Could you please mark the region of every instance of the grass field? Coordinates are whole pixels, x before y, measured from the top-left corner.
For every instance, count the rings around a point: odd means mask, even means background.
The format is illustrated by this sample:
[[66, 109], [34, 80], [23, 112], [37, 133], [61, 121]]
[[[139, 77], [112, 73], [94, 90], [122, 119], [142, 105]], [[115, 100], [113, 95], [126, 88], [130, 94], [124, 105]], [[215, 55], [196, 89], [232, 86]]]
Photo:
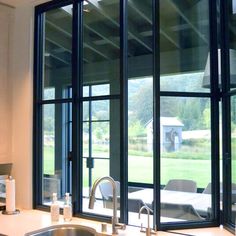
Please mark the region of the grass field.
[[[165, 184], [170, 179], [174, 178], [178, 178], [191, 179], [196, 181], [198, 187], [203, 188], [210, 182], [211, 170], [211, 164], [209, 159], [210, 158], [206, 159], [208, 155], [204, 154], [204, 158], [197, 159], [196, 152], [192, 153], [194, 158], [188, 159], [187, 157], [191, 156], [191, 153], [186, 154], [182, 155], [185, 158], [181, 159], [180, 157], [182, 152], [175, 152], [176, 156], [175, 157], [172, 152], [169, 156], [164, 155], [161, 159], [161, 184]], [[129, 155], [128, 166], [129, 170], [128, 172], [129, 174], [128, 179], [130, 182], [153, 183], [153, 157], [147, 156]], [[44, 173], [52, 175], [54, 174], [54, 150], [52, 146], [44, 146]], [[92, 171], [93, 175], [93, 181], [97, 178], [109, 174], [109, 159], [105, 160], [95, 160], [95, 165]], [[87, 186], [88, 178], [87, 168], [84, 168], [84, 185]], [[101, 152], [99, 149], [99, 156], [101, 156]], [[84, 160], [84, 167], [86, 167], [86, 164]]]

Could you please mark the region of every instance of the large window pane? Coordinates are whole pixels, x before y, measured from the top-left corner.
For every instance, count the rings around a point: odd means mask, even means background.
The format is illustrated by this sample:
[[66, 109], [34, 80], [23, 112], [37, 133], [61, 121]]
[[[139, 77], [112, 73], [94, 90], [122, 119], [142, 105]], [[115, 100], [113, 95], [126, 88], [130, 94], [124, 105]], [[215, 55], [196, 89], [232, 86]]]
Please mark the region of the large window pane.
[[209, 44], [209, 13], [208, 0], [194, 1], [172, 1], [160, 0], [160, 70], [161, 74], [160, 79], [160, 87], [161, 91], [200, 92], [208, 92], [210, 87], [209, 70]]
[[43, 65], [44, 69], [43, 78], [43, 94], [42, 96], [44, 100], [67, 98], [71, 96], [68, 92], [68, 89], [71, 85], [71, 68], [72, 46], [72, 5], [68, 5], [68, 6], [55, 9], [48, 11], [44, 14], [45, 16], [45, 23], [44, 44]]
[[83, 157], [89, 157], [89, 132], [90, 128], [89, 126], [89, 122], [84, 122], [83, 125]]
[[89, 101], [83, 103], [83, 157], [97, 158], [101, 157], [102, 158], [109, 158], [110, 155], [109, 150], [110, 130], [109, 132], [110, 125], [109, 121], [110, 119], [109, 108], [110, 103], [109, 100], [101, 100], [97, 101]]
[[231, 200], [230, 205], [232, 206], [231, 217], [231, 222], [235, 223], [236, 215], [236, 210], [235, 206], [236, 200], [236, 97], [235, 95], [231, 97], [231, 159], [232, 157], [231, 164], [231, 169], [232, 173], [231, 182]]
[[96, 96], [109, 95], [110, 91], [110, 87], [109, 84], [100, 84], [102, 85], [98, 85], [92, 86], [92, 96]]
[[[120, 4], [120, 0], [108, 1], [92, 1], [88, 0], [83, 2], [83, 76], [82, 80], [83, 90], [83, 96], [88, 104], [84, 104], [84, 124], [87, 123], [84, 127], [84, 133], [87, 126], [87, 134], [82, 135], [88, 140], [82, 144], [88, 147], [86, 162], [83, 168], [87, 176], [83, 176], [87, 181], [83, 180], [83, 192], [89, 192], [93, 183], [97, 178], [109, 175], [116, 181], [120, 181], [120, 105], [120, 101], [110, 97], [110, 95], [120, 95]], [[106, 215], [112, 215], [111, 205], [106, 205], [105, 200], [106, 196], [101, 191], [100, 186], [96, 193], [97, 203], [92, 211], [88, 209], [87, 199], [85, 194], [83, 200], [83, 211]], [[110, 183], [106, 182], [99, 185], [104, 184], [111, 188]], [[98, 96], [107, 96], [102, 98], [98, 100]]]
[[[88, 208], [89, 202], [89, 188], [88, 188], [84, 186], [88, 186], [89, 182], [88, 176], [89, 172], [89, 171], [86, 167], [86, 163], [84, 160], [83, 165], [85, 172], [83, 175], [83, 187], [84, 185], [83, 192], [83, 211], [98, 214], [106, 215], [111, 216], [113, 215], [112, 204], [112, 198], [106, 200], [103, 197], [100, 190], [98, 189], [95, 194], [96, 200], [94, 205], [94, 209], [90, 209]], [[94, 165], [95, 167], [92, 172], [92, 182], [93, 182], [97, 179], [104, 176], [109, 176], [109, 160], [107, 159], [105, 160], [95, 160]], [[101, 185], [103, 184], [107, 184], [105, 183], [101, 183]]]
[[236, 17], [235, 19], [236, 10], [235, 12], [236, 6], [236, 2], [235, 0], [231, 0], [229, 1], [228, 2], [228, 7], [229, 20], [228, 24], [229, 28], [229, 55], [230, 73], [230, 87], [231, 89], [235, 89], [236, 87], [236, 66], [235, 68], [236, 62], [236, 31], [234, 30], [236, 22]]
[[68, 113], [70, 104], [49, 104], [43, 106], [43, 118], [42, 116], [43, 124], [42, 130], [43, 144], [42, 148], [43, 178], [43, 190], [42, 188], [43, 196], [43, 203], [47, 204], [47, 203], [51, 201], [52, 193], [55, 192], [58, 194], [59, 199], [63, 198], [65, 192], [68, 192], [70, 186], [67, 185], [67, 181], [69, 177], [70, 167], [68, 161], [68, 156], [70, 149], [71, 132], [70, 131], [70, 122], [68, 119]]
[[211, 212], [211, 151], [210, 98], [205, 98], [161, 97], [160, 137], [161, 151], [161, 184], [163, 188], [161, 191], [161, 222], [186, 221], [190, 220], [197, 221], [208, 219]]
[[[166, 0], [157, 1], [159, 12], [154, 12], [153, 0], [127, 0], [127, 25], [121, 25], [120, 12], [121, 0], [85, 0], [75, 1], [70, 5], [54, 9], [50, 4], [39, 8], [40, 12], [49, 6], [50, 10], [42, 14], [42, 57], [38, 64], [43, 66], [38, 91], [43, 93], [35, 100], [39, 106], [37, 117], [43, 120], [36, 128], [42, 143], [42, 149], [39, 153], [42, 157], [43, 176], [39, 177], [41, 181], [43, 204], [50, 205], [52, 192], [57, 192], [60, 201], [66, 191], [71, 192], [72, 180], [72, 160], [78, 165], [82, 159], [81, 171], [83, 176], [82, 183], [82, 212], [108, 216], [112, 216], [112, 190], [106, 195], [102, 189], [103, 184], [111, 190], [110, 182], [101, 183], [96, 191], [96, 203], [94, 209], [88, 209], [88, 199], [93, 184], [98, 177], [111, 176], [116, 181], [118, 193], [118, 216], [120, 208], [120, 184], [128, 187], [128, 203], [126, 211], [128, 211], [128, 224], [139, 226], [138, 213], [141, 207], [145, 205], [151, 209], [150, 221], [152, 227], [153, 220], [160, 210], [161, 223], [169, 223], [212, 220], [212, 205], [211, 180], [212, 174], [211, 151], [218, 153], [211, 147], [211, 119], [215, 114], [211, 114], [211, 103], [216, 107], [215, 98], [210, 92], [209, 45], [214, 45], [209, 42], [209, 0], [190, 0], [186, 1]], [[161, 204], [154, 207], [154, 184], [160, 180], [153, 178], [160, 175], [161, 179]], [[127, 28], [127, 60], [120, 60], [122, 55], [120, 32]], [[72, 21], [72, 4], [84, 4], [78, 23]], [[72, 53], [81, 52], [82, 57], [74, 61], [79, 67], [72, 84]], [[126, 183], [120, 183], [120, 175], [127, 172], [121, 164], [128, 161], [128, 179], [122, 178]], [[121, 68], [128, 71], [128, 89], [122, 77]], [[141, 218], [142, 223], [147, 226], [147, 216], [144, 211]], [[154, 29], [153, 18], [159, 17], [158, 29]], [[83, 35], [71, 35], [82, 23], [82, 29], [78, 29]], [[74, 44], [72, 50], [72, 39], [78, 39], [79, 46]], [[160, 116], [160, 124], [153, 123], [159, 119], [159, 103], [161, 107]], [[128, 103], [127, 121], [123, 120], [126, 114], [125, 108]], [[154, 65], [153, 60], [159, 58], [160, 65]], [[154, 127], [160, 127], [160, 133], [154, 132]], [[73, 116], [78, 119], [72, 122], [72, 102], [73, 104]], [[234, 165], [232, 165], [232, 181], [234, 181]], [[153, 42], [158, 42], [155, 54]], [[159, 38], [154, 38], [153, 30], [157, 33]], [[161, 168], [152, 165], [159, 163], [160, 158]], [[120, 66], [121, 61], [128, 64]], [[234, 134], [232, 129], [232, 148]], [[128, 160], [123, 159], [127, 153]], [[128, 130], [124, 130], [128, 122]], [[160, 86], [160, 91], [154, 91]], [[76, 145], [72, 138], [78, 141]], [[75, 190], [80, 190], [78, 184]], [[155, 207], [158, 212], [152, 212]], [[234, 122], [232, 113], [232, 127]], [[233, 58], [230, 52], [231, 62]], [[78, 126], [78, 130], [72, 130]], [[189, 184], [193, 184], [190, 190]], [[122, 99], [127, 97], [128, 101]]]
[[147, 77], [145, 78], [135, 78], [129, 79], [128, 86], [129, 101], [128, 106], [129, 110], [128, 111], [129, 115], [128, 126], [128, 164], [129, 168], [128, 175], [128, 181], [138, 183], [142, 186], [143, 183], [152, 184], [153, 182], [153, 91], [153, 77]]
[[91, 152], [92, 157], [97, 158], [101, 157], [102, 158], [109, 158], [110, 155], [109, 150], [110, 131], [109, 129], [110, 127], [110, 122], [93, 122], [92, 125], [91, 129], [92, 129], [92, 148]]
[[[152, 1], [150, 0], [139, 1], [141, 0], [136, 0], [132, 1], [128, 1], [128, 75], [128, 217], [129, 224], [140, 226], [140, 221], [138, 215], [140, 208], [146, 204], [152, 210], [153, 196], [153, 132], [152, 128], [153, 120], [153, 56], [152, 39], [153, 33], [152, 12]], [[145, 228], [147, 225], [147, 218], [144, 210], [141, 220]], [[152, 223], [153, 218], [151, 213], [150, 219]]]
[[[235, 45], [236, 39], [236, 35], [235, 26], [236, 20], [235, 16], [236, 12], [236, 0], [232, 0], [228, 2], [228, 6], [229, 22], [227, 22], [229, 36], [229, 40], [228, 44], [229, 48], [229, 73], [230, 71], [229, 78], [229, 89], [233, 92], [230, 98], [231, 114], [231, 131], [230, 129], [231, 135], [231, 150], [226, 152], [231, 152], [231, 170], [225, 170], [227, 171], [231, 171], [231, 179], [228, 179], [228, 183], [230, 183], [231, 191], [225, 193], [225, 198], [230, 200], [226, 202], [229, 204], [225, 207], [230, 210], [228, 216], [227, 223], [235, 225], [236, 215], [236, 158], [236, 137], [235, 133], [236, 129], [236, 98], [235, 93], [236, 83], [236, 43]], [[228, 76], [222, 78], [228, 79]], [[225, 123], [225, 127], [229, 127], [226, 125]], [[225, 152], [225, 157], [227, 154]]]
[[[105, 204], [106, 200], [101, 191], [100, 186], [96, 193], [97, 202], [93, 210], [88, 210], [88, 195], [94, 181], [98, 178], [105, 176], [110, 176], [119, 183], [120, 169], [119, 170], [120, 162], [120, 111], [119, 100], [106, 100], [92, 101], [93, 100], [84, 103], [85, 106], [89, 106], [91, 111], [86, 119], [83, 123], [83, 155], [84, 159], [83, 172], [83, 211], [99, 214], [112, 215], [111, 203], [112, 199], [110, 199], [110, 204]], [[109, 181], [99, 185], [107, 184], [110, 185]], [[120, 189], [118, 186], [118, 196]], [[112, 195], [111, 191], [110, 195]]]
[[119, 94], [120, 88], [120, 50], [120, 45], [119, 8], [120, 0], [108, 1], [103, 1], [102, 3], [99, 1], [89, 1], [84, 1], [83, 30], [84, 35], [83, 48], [83, 86], [91, 85], [91, 91], [90, 95], [86, 89], [84, 96], [97, 96]]
[[105, 100], [101, 101], [93, 101], [91, 104], [92, 114], [92, 118], [93, 122], [95, 120], [109, 120], [109, 102], [108, 100]]

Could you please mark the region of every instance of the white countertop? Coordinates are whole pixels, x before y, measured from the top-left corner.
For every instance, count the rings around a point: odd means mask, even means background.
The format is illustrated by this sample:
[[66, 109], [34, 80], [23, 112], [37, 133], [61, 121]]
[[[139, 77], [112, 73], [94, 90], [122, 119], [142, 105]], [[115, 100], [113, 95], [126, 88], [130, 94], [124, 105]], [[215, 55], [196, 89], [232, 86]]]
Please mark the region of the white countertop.
[[[59, 222], [55, 223], [51, 223], [50, 213], [37, 210], [21, 210], [20, 214], [16, 215], [2, 215], [0, 212], [0, 234], [4, 234], [10, 236], [24, 236], [25, 233], [40, 229], [46, 227], [56, 224], [64, 224], [63, 217], [61, 214]], [[184, 230], [177, 230], [177, 232], [188, 233], [193, 235], [206, 236], [232, 236], [232, 234], [221, 227], [215, 228], [194, 229]], [[70, 224], [79, 224], [95, 228], [98, 233], [101, 232], [101, 222], [92, 221], [74, 217], [69, 223]], [[140, 232], [138, 227], [134, 227], [128, 226], [125, 231], [119, 231], [119, 236], [145, 236], [145, 234]], [[178, 235], [180, 234], [175, 234], [164, 232], [159, 231], [156, 235], [161, 236], [165, 236]], [[111, 232], [111, 227], [108, 223], [108, 233]], [[68, 222], [64, 223], [68, 224]]]

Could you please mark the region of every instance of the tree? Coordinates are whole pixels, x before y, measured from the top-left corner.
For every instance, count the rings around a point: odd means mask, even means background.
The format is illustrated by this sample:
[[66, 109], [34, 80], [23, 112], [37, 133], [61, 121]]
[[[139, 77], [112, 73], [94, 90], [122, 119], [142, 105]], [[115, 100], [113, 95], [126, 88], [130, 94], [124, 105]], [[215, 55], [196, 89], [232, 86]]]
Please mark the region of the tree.
[[210, 108], [208, 107], [209, 108], [205, 108], [203, 112], [203, 120], [205, 127], [205, 128], [210, 129], [211, 119], [210, 120], [211, 111], [210, 113]]
[[135, 120], [141, 121], [139, 122], [143, 125], [144, 125], [152, 118], [153, 114], [153, 88], [152, 83], [149, 82], [140, 87], [137, 92], [133, 95], [131, 99], [132, 101], [132, 107], [130, 107], [132, 110], [132, 114], [135, 118]]
[[128, 129], [129, 137], [139, 137], [146, 136], [146, 131], [143, 125], [140, 125], [142, 124], [138, 121], [134, 122], [133, 122], [129, 125]]

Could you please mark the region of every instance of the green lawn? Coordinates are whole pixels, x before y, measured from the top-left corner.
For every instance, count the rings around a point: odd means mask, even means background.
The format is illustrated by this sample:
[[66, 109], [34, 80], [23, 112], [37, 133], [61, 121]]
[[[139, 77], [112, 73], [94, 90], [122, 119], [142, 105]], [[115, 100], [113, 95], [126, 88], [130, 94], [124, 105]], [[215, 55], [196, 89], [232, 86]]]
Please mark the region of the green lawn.
[[[210, 164], [210, 160], [198, 159], [187, 159], [185, 154], [184, 159], [180, 159], [179, 154], [177, 158], [172, 157], [163, 155], [163, 157], [161, 160], [161, 183], [164, 184], [170, 179], [174, 178], [178, 178], [191, 179], [196, 181], [198, 187], [203, 188], [210, 182], [211, 170]], [[151, 183], [153, 182], [153, 166], [152, 168], [153, 161], [152, 157], [144, 156], [139, 156], [129, 155], [129, 159], [128, 163], [129, 167], [129, 175], [128, 177], [130, 182], [134, 182]], [[53, 147], [45, 146], [44, 151], [44, 174], [54, 174], [54, 151]], [[109, 160], [95, 160], [95, 165], [93, 171], [93, 181], [97, 178], [109, 174]], [[84, 185], [88, 186], [87, 185], [88, 179], [88, 174], [85, 167], [84, 170]], [[235, 177], [236, 179], [236, 173], [234, 173]], [[84, 166], [86, 167], [85, 161]], [[191, 156], [190, 154], [187, 156]], [[169, 154], [173, 155], [172, 153]]]
[[54, 157], [54, 147], [52, 146], [48, 146], [44, 145], [43, 154], [43, 171], [44, 169], [43, 173], [45, 174], [54, 175], [54, 162], [55, 164]]
[[[161, 158], [161, 184], [166, 184], [169, 179], [181, 178], [182, 179], [191, 179], [197, 182], [197, 187], [204, 188], [210, 181], [211, 172], [210, 161], [208, 160], [177, 159], [171, 158]], [[152, 158], [137, 157], [129, 157], [129, 181], [140, 182], [152, 182]]]

